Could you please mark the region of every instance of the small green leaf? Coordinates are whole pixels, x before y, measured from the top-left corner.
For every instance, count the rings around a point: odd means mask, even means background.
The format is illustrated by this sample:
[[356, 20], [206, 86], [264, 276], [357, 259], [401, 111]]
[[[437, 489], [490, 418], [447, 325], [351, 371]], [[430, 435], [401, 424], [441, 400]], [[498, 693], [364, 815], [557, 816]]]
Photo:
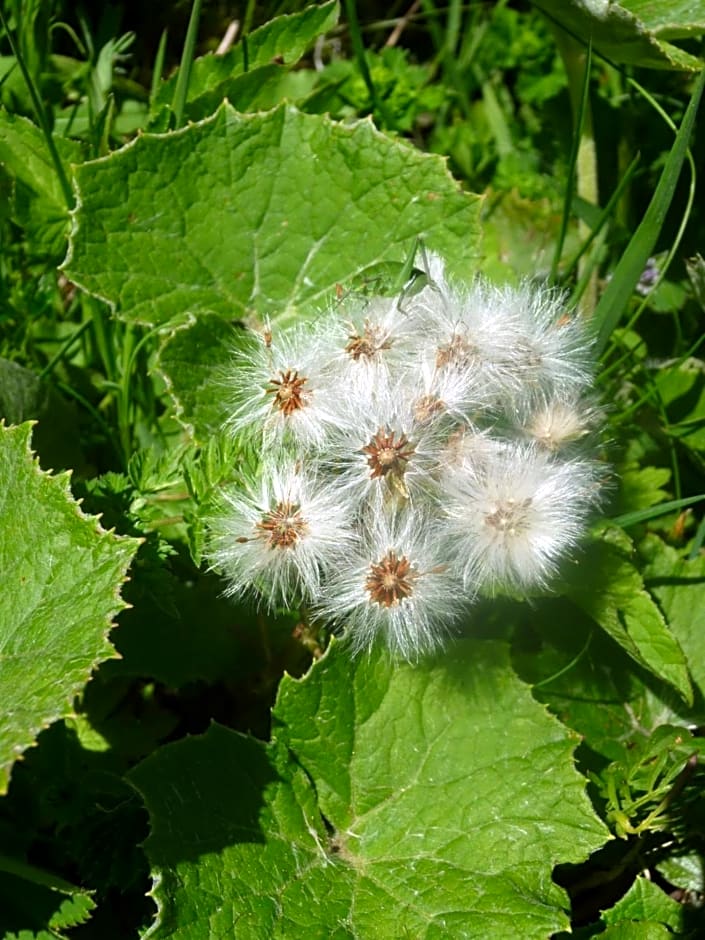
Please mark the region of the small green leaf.
[[[286, 66], [295, 64], [313, 44], [318, 36], [327, 32], [337, 23], [339, 12], [337, 0], [309, 7], [297, 13], [276, 17], [251, 33], [223, 55], [210, 54], [197, 59], [192, 63], [185, 111], [185, 115], [192, 121], [200, 120], [213, 113], [226, 97], [239, 111], [253, 108], [263, 85], [267, 84], [282, 68], [271, 63], [276, 59]], [[164, 105], [171, 105], [178, 76], [178, 72], [159, 87], [153, 103], [152, 112], [156, 115]]]
[[657, 370], [654, 375], [654, 383], [665, 408], [671, 434], [691, 450], [701, 452], [705, 451], [705, 364], [701, 359], [689, 358], [681, 363]]
[[[603, 919], [609, 926], [627, 922], [649, 922], [661, 924], [680, 933], [684, 926], [684, 906], [668, 896], [664, 890], [645, 877], [639, 875], [626, 894], [611, 908], [604, 912]], [[669, 930], [668, 936], [673, 936]]]
[[0, 717], [0, 793], [5, 791], [12, 762], [33, 743], [40, 730], [57, 719], [72, 714], [73, 701], [98, 663], [115, 655], [107, 637], [111, 619], [124, 607], [118, 591], [138, 542], [133, 539], [120, 538], [101, 529], [94, 518], [85, 516], [70, 495], [67, 475], [52, 477], [41, 472], [29, 451], [30, 424], [14, 428], [0, 427], [0, 478], [3, 482], [2, 527], [0, 531], [0, 567], [3, 573], [3, 589], [0, 595], [0, 699], [5, 704]]
[[689, 32], [680, 34], [667, 27], [677, 21], [678, 10], [665, 13], [654, 12], [654, 7], [670, 7], [674, 4], [655, 4], [646, 0], [622, 0], [621, 4], [613, 0], [534, 0], [536, 6], [581, 42], [591, 41], [593, 48], [613, 62], [652, 68], [697, 71], [702, 67], [702, 61], [661, 38], [666, 35], [674, 37], [698, 31], [698, 21], [702, 20], [703, 4], [698, 0], [695, 5], [700, 15], [695, 14], [692, 3], [682, 4], [690, 7], [690, 15], [685, 19], [694, 27]]
[[692, 894], [702, 894], [705, 890], [705, 875], [700, 854], [696, 852], [686, 854], [675, 854], [659, 863], [657, 867], [662, 876], [672, 884]]
[[304, 115], [287, 105], [265, 114], [239, 115], [226, 102], [214, 117], [169, 135], [144, 135], [112, 156], [77, 167], [79, 196], [66, 271], [75, 282], [112, 303], [124, 319], [154, 324], [190, 314], [214, 313], [228, 320], [253, 315], [290, 316], [323, 303], [336, 286], [372, 265], [384, 261], [404, 261], [416, 238], [452, 259], [470, 259], [477, 250], [479, 198], [459, 191], [441, 159], [380, 135], [368, 121], [344, 126], [317, 115]]
[[7, 856], [0, 856], [0, 933], [4, 939], [15, 936], [51, 940], [64, 935], [59, 932], [87, 922], [96, 906], [89, 893], [37, 867]]
[[75, 407], [60, 396], [52, 385], [41, 381], [37, 375], [15, 362], [0, 358], [0, 419], [4, 419], [8, 424], [20, 424], [28, 420], [38, 420], [33, 436], [33, 444], [45, 468], [60, 469], [71, 467], [75, 470], [83, 467], [85, 463], [81, 448], [81, 443], [75, 431], [78, 420]]
[[615, 515], [620, 515], [653, 507], [667, 500], [669, 493], [665, 488], [671, 479], [671, 471], [666, 468], [631, 464], [618, 469], [619, 477], [619, 488], [615, 508]]
[[[60, 256], [65, 249], [69, 217], [64, 190], [59, 179], [42, 131], [26, 118], [0, 110], [0, 161], [15, 183], [11, 210], [13, 219], [25, 228], [35, 250]], [[59, 155], [65, 164], [82, 159], [79, 144], [64, 138], [57, 138], [55, 142]]]
[[657, 600], [667, 619], [670, 627], [685, 652], [691, 676], [700, 693], [705, 697], [705, 555], [701, 554], [693, 560], [682, 558], [675, 549], [667, 545], [655, 535], [649, 535], [638, 547], [647, 560], [644, 576], [647, 587]]
[[225, 386], [225, 367], [231, 359], [238, 340], [244, 334], [222, 318], [212, 315], [202, 315], [189, 325], [170, 334], [159, 352], [159, 369], [175, 402], [177, 418], [187, 427], [195, 441], [202, 444], [222, 427], [227, 416], [227, 390]]
[[687, 704], [692, 704], [693, 695], [685, 658], [676, 638], [669, 630], [659, 609], [645, 588], [641, 575], [631, 559], [634, 547], [625, 532], [615, 528], [607, 528], [601, 537], [586, 553], [576, 577], [564, 586], [564, 593], [601, 626], [635, 661], [674, 688]]
[[191, 738], [163, 748], [133, 770], [130, 777], [146, 799], [153, 831], [145, 846], [156, 878], [154, 893], [161, 913], [148, 936], [190, 938], [226, 935], [236, 923], [238, 939], [414, 937], [423, 940], [460, 936], [502, 940], [512, 934], [536, 940], [568, 925], [566, 896], [550, 879], [557, 861], [579, 861], [604, 842], [608, 834], [591, 809], [571, 757], [576, 740], [532, 698], [528, 687], [513, 674], [503, 643], [460, 642], [444, 655], [416, 666], [393, 663], [381, 653], [353, 660], [336, 643], [303, 680], [283, 679], [274, 713], [274, 741], [269, 747], [215, 725], [202, 738]]

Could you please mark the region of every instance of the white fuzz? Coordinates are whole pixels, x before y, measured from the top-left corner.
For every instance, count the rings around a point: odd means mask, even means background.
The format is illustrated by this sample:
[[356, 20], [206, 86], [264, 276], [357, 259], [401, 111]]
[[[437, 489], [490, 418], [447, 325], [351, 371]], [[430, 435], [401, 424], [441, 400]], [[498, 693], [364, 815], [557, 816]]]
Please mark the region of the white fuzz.
[[463, 472], [453, 475], [453, 490], [447, 505], [451, 537], [467, 589], [474, 590], [514, 589], [523, 592], [545, 587], [549, 578], [556, 573], [559, 560], [575, 547], [584, 530], [587, 514], [600, 501], [596, 467], [592, 462], [577, 460], [558, 462], [532, 445], [509, 444], [493, 458], [478, 464], [467, 464]]
[[253, 334], [247, 352], [239, 357], [226, 377], [234, 407], [227, 426], [235, 433], [262, 434], [266, 448], [291, 440], [303, 446], [318, 446], [324, 441], [328, 427], [341, 423], [340, 411], [332, 405], [324, 379], [324, 356], [310, 331], [302, 329], [273, 335], [267, 330], [263, 335]]
[[230, 596], [255, 591], [271, 606], [309, 604], [315, 614], [342, 627], [353, 651], [360, 652], [378, 641], [410, 661], [440, 646], [454, 617], [480, 593], [510, 591], [525, 594], [544, 588], [584, 534], [589, 516], [599, 505], [602, 471], [591, 455], [603, 414], [589, 398], [591, 341], [582, 323], [564, 312], [562, 293], [534, 285], [498, 286], [478, 277], [467, 286], [449, 282], [442, 259], [431, 254], [425, 259], [428, 282], [418, 293], [404, 292], [392, 299], [349, 295], [316, 322], [279, 335], [268, 330], [235, 355], [226, 379], [233, 406], [226, 428], [258, 446], [262, 463], [258, 483], [225, 493], [210, 522], [210, 559], [225, 575]]
[[516, 324], [518, 330], [508, 363], [522, 383], [519, 388], [520, 397], [539, 392], [546, 394], [572, 395], [584, 388], [591, 380], [590, 356], [592, 343], [583, 323], [576, 315], [570, 315], [565, 312], [563, 295], [560, 291], [524, 283], [518, 288], [507, 286], [485, 286], [489, 303]]
[[483, 281], [477, 280], [469, 287], [457, 288], [448, 284], [438, 264], [432, 266], [436, 278], [413, 299], [411, 307], [427, 337], [426, 342], [429, 353], [438, 369], [453, 370], [472, 376], [477, 386], [483, 388], [487, 397], [503, 396], [518, 391], [521, 381], [518, 369], [521, 360], [514, 352], [521, 337], [521, 324], [515, 310], [505, 309], [497, 294], [497, 289]]
[[436, 489], [435, 473], [442, 447], [447, 437], [435, 422], [418, 423], [414, 415], [415, 396], [408, 398], [404, 385], [397, 385], [374, 399], [363, 395], [348, 398], [348, 405], [356, 415], [355, 426], [331, 436], [327, 456], [337, 474], [340, 489], [361, 506], [368, 503], [394, 505], [409, 499], [413, 502], [433, 499]]
[[560, 291], [525, 283], [518, 287], [493, 284], [479, 277], [467, 287], [450, 284], [445, 275], [443, 261], [431, 254], [428, 264], [429, 285], [414, 299], [413, 311], [434, 338], [436, 362], [447, 367], [473, 370], [489, 393], [497, 395], [511, 408], [515, 399], [538, 392], [567, 394], [583, 388], [591, 380], [590, 359], [591, 342], [583, 323], [575, 316], [567, 316], [564, 307], [564, 297]]
[[346, 640], [355, 653], [369, 649], [380, 640], [392, 653], [405, 659], [413, 660], [441, 646], [451, 626], [466, 601], [457, 589], [456, 580], [447, 560], [439, 521], [405, 512], [389, 515], [377, 514], [366, 532], [363, 544], [342, 563], [326, 582], [315, 609], [317, 613], [341, 626]]
[[472, 370], [439, 368], [432, 357], [425, 354], [409, 362], [398, 391], [399, 396], [405, 400], [412, 420], [417, 426], [429, 426], [440, 423], [448, 426], [450, 418], [456, 424], [473, 420], [479, 414], [484, 413], [492, 402], [487, 387], [482, 384], [480, 375]]
[[419, 339], [416, 320], [404, 312], [399, 298], [371, 298], [349, 295], [316, 326], [316, 333], [328, 352], [328, 376], [330, 387], [355, 392], [360, 390], [383, 389], [392, 381], [395, 372], [418, 347]]
[[531, 439], [535, 440], [540, 446], [551, 452], [566, 451], [570, 448], [581, 443], [583, 439], [595, 429], [601, 417], [600, 411], [592, 404], [575, 398], [562, 400], [542, 398], [535, 402], [529, 402], [518, 420], [517, 429]]
[[349, 549], [354, 537], [334, 489], [293, 467], [282, 469], [271, 466], [263, 472], [256, 484], [224, 493], [221, 506], [211, 520], [211, 560], [224, 573], [228, 581], [227, 594], [240, 596], [254, 587], [270, 607], [280, 604], [286, 606], [318, 596], [322, 575]]

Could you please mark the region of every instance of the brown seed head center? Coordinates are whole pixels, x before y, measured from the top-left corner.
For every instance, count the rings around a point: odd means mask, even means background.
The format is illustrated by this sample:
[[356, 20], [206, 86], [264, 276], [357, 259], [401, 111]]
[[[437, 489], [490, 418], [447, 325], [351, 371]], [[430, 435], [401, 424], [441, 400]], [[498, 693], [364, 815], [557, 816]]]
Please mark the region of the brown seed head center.
[[345, 348], [345, 352], [355, 361], [359, 361], [361, 358], [372, 359], [380, 352], [391, 348], [392, 342], [379, 325], [373, 325], [366, 321], [362, 333], [355, 331], [350, 333], [348, 337], [349, 341]]
[[468, 367], [477, 356], [477, 348], [465, 337], [456, 333], [451, 337], [450, 341], [446, 344], [437, 348], [436, 357], [436, 367], [441, 368], [445, 366], [454, 366], [459, 368]]
[[401, 433], [398, 435], [393, 431], [381, 428], [372, 439], [369, 444], [362, 448], [362, 452], [367, 455], [367, 462], [370, 469], [370, 478], [380, 478], [390, 474], [401, 478], [405, 471], [407, 462], [415, 452], [415, 447], [409, 441], [405, 434]]
[[365, 587], [369, 594], [372, 601], [386, 608], [398, 605], [401, 601], [413, 595], [413, 583], [418, 574], [405, 556], [397, 557], [396, 551], [390, 551], [378, 562], [370, 565], [369, 572], [365, 582]]
[[414, 402], [413, 409], [414, 418], [420, 423], [424, 423], [432, 418], [445, 411], [445, 403], [439, 398], [432, 395], [425, 395], [420, 397]]
[[282, 501], [278, 503], [274, 509], [264, 514], [256, 526], [259, 536], [267, 540], [268, 547], [285, 549], [293, 547], [302, 535], [306, 534], [308, 527], [301, 513], [299, 504]]
[[278, 408], [286, 417], [306, 404], [303, 388], [308, 381], [307, 377], [300, 377], [297, 370], [280, 370], [279, 377], [270, 379], [265, 393], [274, 395], [272, 402], [274, 408]]

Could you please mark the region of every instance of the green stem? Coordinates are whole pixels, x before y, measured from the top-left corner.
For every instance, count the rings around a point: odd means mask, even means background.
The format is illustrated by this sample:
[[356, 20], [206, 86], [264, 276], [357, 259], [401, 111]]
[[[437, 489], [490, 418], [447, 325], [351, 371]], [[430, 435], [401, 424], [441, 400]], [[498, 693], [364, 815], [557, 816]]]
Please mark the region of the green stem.
[[379, 117], [387, 129], [392, 129], [393, 125], [381, 99], [378, 94], [370, 73], [366, 57], [364, 44], [357, 15], [355, 0], [345, 0], [344, 4], [354, 53], [364, 82], [367, 88], [373, 110]]
[[[591, 50], [578, 42], [564, 30], [549, 20], [566, 73], [574, 120], [575, 133], [579, 136], [575, 166], [576, 194], [591, 205], [599, 206], [597, 158], [592, 113], [588, 91], [589, 70], [591, 57]], [[596, 266], [591, 273], [581, 303], [581, 309], [585, 314], [592, 315], [597, 301], [598, 272]], [[584, 241], [590, 237], [590, 228], [585, 222], [579, 221], [578, 228], [580, 239]], [[582, 257], [578, 271], [579, 277], [585, 273], [589, 265], [589, 257]]]

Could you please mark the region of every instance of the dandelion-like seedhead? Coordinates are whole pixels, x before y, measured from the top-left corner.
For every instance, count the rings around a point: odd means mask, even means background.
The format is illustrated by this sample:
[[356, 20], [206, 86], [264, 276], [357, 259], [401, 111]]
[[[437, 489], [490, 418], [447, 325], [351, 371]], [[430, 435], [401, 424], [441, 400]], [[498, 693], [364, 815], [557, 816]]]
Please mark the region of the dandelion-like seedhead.
[[463, 606], [463, 599], [458, 593], [454, 566], [448, 563], [443, 546], [443, 525], [440, 519], [407, 508], [374, 514], [363, 529], [363, 537], [358, 546], [335, 571], [324, 585], [314, 610], [320, 616], [340, 626], [354, 653], [367, 650], [380, 640], [395, 654], [410, 661], [441, 646]]
[[477, 279], [464, 286], [449, 282], [442, 259], [432, 254], [427, 260], [427, 284], [419, 291], [392, 298], [346, 297], [313, 325], [281, 333], [269, 329], [235, 357], [227, 381], [232, 408], [226, 428], [255, 440], [262, 451], [258, 478], [224, 494], [209, 523], [211, 562], [227, 577], [229, 595], [256, 592], [266, 605], [306, 605], [315, 617], [339, 627], [355, 653], [382, 642], [392, 653], [411, 661], [438, 648], [475, 597], [508, 591], [525, 595], [548, 588], [563, 561], [573, 555], [600, 500], [604, 471], [594, 454], [602, 414], [590, 395], [592, 342], [582, 321], [566, 310], [561, 292], [524, 283], [516, 289]]
[[238, 366], [225, 377], [227, 395], [233, 408], [226, 425], [235, 436], [243, 433], [261, 441], [264, 451], [276, 453], [281, 446], [311, 447], [322, 444], [330, 427], [339, 425], [341, 418], [339, 410], [333, 407], [327, 396], [328, 382], [321, 363], [320, 348], [308, 330], [298, 329], [274, 336], [268, 328], [262, 336], [254, 334], [250, 343], [238, 356]]
[[270, 605], [293, 606], [303, 601], [310, 602], [318, 596], [322, 578], [356, 540], [345, 506], [341, 506], [336, 490], [327, 481], [318, 479], [295, 466], [282, 467], [275, 464], [262, 466], [257, 480], [240, 488], [225, 492], [211, 519], [211, 561], [222, 570], [228, 580], [227, 594], [239, 596], [253, 589]]

